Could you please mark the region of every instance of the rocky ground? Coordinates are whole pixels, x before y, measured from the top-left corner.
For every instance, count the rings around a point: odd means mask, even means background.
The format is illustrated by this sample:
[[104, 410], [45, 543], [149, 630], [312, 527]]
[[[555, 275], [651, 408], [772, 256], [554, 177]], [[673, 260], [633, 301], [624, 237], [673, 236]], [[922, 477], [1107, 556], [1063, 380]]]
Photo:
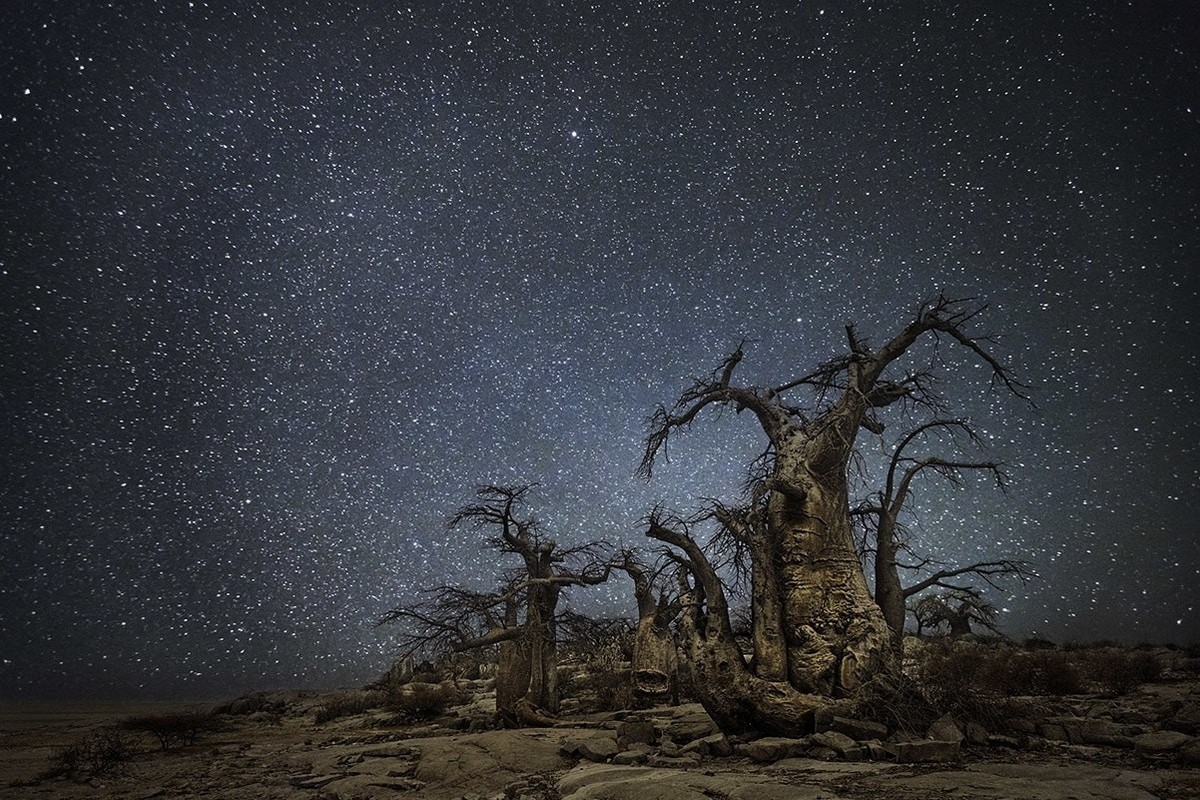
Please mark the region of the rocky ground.
[[[165, 715], [184, 710], [177, 704], [74, 707], [30, 706], [0, 708], [0, 798], [35, 800], [98, 798], [191, 798], [341, 800], [386, 798], [554, 800], [811, 800], [951, 797], [1027, 800], [1150, 800], [1154, 798], [1200, 798], [1200, 685], [1173, 680], [1147, 685], [1120, 699], [1082, 696], [1043, 701], [1044, 715], [1000, 736], [944, 717], [922, 736], [897, 736], [873, 725], [826, 713], [819, 720], [820, 733], [800, 739], [731, 740], [719, 734], [699, 705], [574, 716], [557, 728], [489, 731], [487, 682], [467, 682], [474, 699], [429, 722], [400, 726], [379, 711], [366, 711], [316, 725], [315, 714], [332, 700], [328, 693], [276, 693], [226, 704], [215, 729], [201, 732], [195, 742], [162, 751], [151, 736], [119, 733], [132, 748], [98, 771], [87, 760], [87, 745], [115, 735], [114, 723], [134, 715]], [[74, 770], [64, 772], [62, 756], [73, 744], [83, 756]]]

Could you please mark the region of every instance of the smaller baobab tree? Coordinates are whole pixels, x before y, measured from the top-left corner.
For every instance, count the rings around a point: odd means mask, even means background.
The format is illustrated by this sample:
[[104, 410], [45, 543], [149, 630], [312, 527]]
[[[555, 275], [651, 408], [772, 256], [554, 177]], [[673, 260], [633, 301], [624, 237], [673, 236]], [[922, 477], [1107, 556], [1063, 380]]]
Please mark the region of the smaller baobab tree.
[[677, 646], [670, 627], [672, 621], [678, 616], [681, 606], [680, 601], [655, 586], [657, 571], [640, 561], [632, 550], [623, 552], [619, 568], [626, 572], [633, 582], [638, 611], [631, 665], [635, 696], [638, 703], [646, 706], [665, 701], [678, 704], [679, 698]]
[[929, 629], [937, 629], [945, 625], [951, 638], [972, 634], [972, 623], [977, 624], [993, 632], [997, 632], [995, 621], [997, 610], [994, 606], [984, 600], [980, 591], [972, 587], [961, 587], [934, 594], [925, 595], [912, 604], [912, 610], [918, 625], [918, 635]]
[[[903, 437], [895, 448], [889, 463], [884, 488], [854, 510], [856, 515], [874, 522], [874, 597], [891, 631], [895, 648], [899, 650], [902, 646], [907, 604], [911, 598], [933, 587], [961, 593], [977, 591], [959, 583], [960, 579], [979, 578], [995, 588], [998, 577], [1014, 576], [1025, 582], [1030, 575], [1026, 562], [1005, 559], [978, 562], [963, 566], [937, 568], [921, 579], [906, 586], [901, 579], [900, 570], [927, 571], [934, 562], [928, 558], [916, 558], [912, 551], [910, 532], [901, 519], [917, 479], [929, 477], [942, 479], [957, 487], [965, 486], [964, 473], [974, 471], [989, 474], [999, 489], [1004, 490], [1006, 477], [1001, 463], [990, 460], [973, 460], [911, 455], [910, 447], [926, 436], [939, 432], [964, 436], [975, 446], [983, 445], [967, 421], [938, 419], [918, 426]], [[906, 563], [901, 560], [904, 552], [914, 557], [914, 563]]]
[[451, 587], [432, 589], [428, 600], [396, 607], [385, 615], [380, 623], [399, 623], [407, 628], [401, 639], [401, 650], [438, 649], [461, 651], [499, 645], [497, 676], [497, 720], [511, 726], [552, 724], [559, 709], [557, 608], [562, 591], [568, 587], [596, 585], [607, 580], [614, 565], [603, 542], [592, 542], [572, 548], [560, 547], [556, 541], [543, 533], [534, 517], [522, 516], [520, 511], [531, 486], [486, 486], [477, 489], [478, 503], [462, 507], [450, 520], [449, 527], [491, 533], [485, 545], [500, 554], [517, 556], [520, 565], [506, 575], [499, 589], [488, 594]]

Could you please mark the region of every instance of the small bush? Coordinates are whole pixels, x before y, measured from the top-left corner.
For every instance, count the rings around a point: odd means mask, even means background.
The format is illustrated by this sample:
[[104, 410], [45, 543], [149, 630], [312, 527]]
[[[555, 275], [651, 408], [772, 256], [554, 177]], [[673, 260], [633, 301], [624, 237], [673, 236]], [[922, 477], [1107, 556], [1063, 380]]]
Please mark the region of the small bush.
[[[927, 648], [915, 672], [915, 686], [906, 684], [895, 687], [901, 696], [916, 694], [920, 700], [910, 698], [901, 704], [918, 717], [908, 724], [898, 721], [897, 728], [910, 731], [912, 725], [920, 726], [920, 732], [939, 716], [947, 712], [964, 721], [975, 721], [992, 729], [1006, 715], [1004, 698], [1010, 694], [998, 680], [998, 659], [1007, 649], [1000, 650], [946, 640], [940, 644]], [[917, 712], [917, 707], [922, 702], [927, 709], [924, 715]]]
[[572, 682], [572, 692], [580, 694], [580, 710], [584, 713], [625, 710], [635, 708], [636, 694], [631, 669], [614, 669], [613, 670], [593, 672], [577, 676]]
[[178, 745], [191, 746], [202, 734], [216, 730], [220, 723], [210, 715], [194, 711], [168, 714], [148, 715], [129, 717], [121, 722], [121, 727], [126, 730], [149, 734], [157, 740], [162, 751], [167, 751]]
[[1031, 637], [1024, 640], [1023, 647], [1028, 650], [1053, 650], [1057, 647], [1054, 642], [1040, 637]]
[[1125, 695], [1141, 684], [1152, 682], [1161, 677], [1162, 665], [1154, 652], [1105, 649], [1092, 651], [1088, 653], [1083, 666], [1091, 679], [1102, 692], [1114, 695]]
[[997, 689], [1007, 695], [1057, 696], [1084, 693], [1087, 688], [1084, 678], [1084, 672], [1080, 669], [1072, 655], [1064, 652], [1045, 650], [1033, 650], [1024, 652], [1015, 652], [1006, 659], [998, 660], [989, 665], [989, 682]]
[[382, 705], [385, 710], [395, 713], [398, 721], [410, 721], [431, 719], [444, 713], [452, 706], [462, 701], [460, 693], [453, 685], [445, 684], [419, 683], [414, 682], [388, 691]]
[[130, 758], [137, 752], [131, 739], [113, 728], [104, 728], [60, 750], [53, 759], [51, 765], [39, 778], [68, 777], [77, 780], [87, 776], [97, 776], [119, 771]]
[[314, 723], [319, 725], [337, 719], [364, 713], [372, 709], [383, 707], [385, 700], [385, 695], [381, 692], [358, 692], [338, 695], [330, 699], [315, 710]]
[[1181, 672], [1197, 675], [1200, 675], [1200, 658], [1190, 657], [1175, 660], [1174, 668]]

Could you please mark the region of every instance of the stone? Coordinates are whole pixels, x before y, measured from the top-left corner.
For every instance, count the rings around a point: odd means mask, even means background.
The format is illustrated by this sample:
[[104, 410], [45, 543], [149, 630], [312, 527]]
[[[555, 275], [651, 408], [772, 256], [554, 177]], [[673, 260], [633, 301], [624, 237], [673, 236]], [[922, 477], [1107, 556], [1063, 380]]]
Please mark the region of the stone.
[[847, 736], [858, 741], [863, 741], [873, 739], [884, 739], [887, 735], [888, 731], [886, 726], [878, 723], [844, 717], [834, 716], [825, 730], [836, 732]]
[[658, 739], [658, 732], [655, 725], [651, 722], [646, 720], [628, 720], [620, 723], [617, 727], [617, 743], [621, 748], [626, 749], [631, 745], [637, 743], [653, 744]]
[[1022, 746], [1020, 740], [1009, 736], [993, 734], [987, 737], [987, 745], [995, 747], [1001, 747], [1013, 749], [1021, 749]]
[[973, 745], [986, 745], [989, 734], [988, 730], [981, 724], [972, 721], [967, 723], [965, 727], [965, 735], [968, 742]]
[[1200, 766], [1200, 739], [1183, 745], [1176, 751], [1176, 756], [1179, 763], [1190, 766]]
[[1200, 735], [1200, 704], [1190, 702], [1182, 705], [1163, 722], [1163, 728], [1191, 735]]
[[1133, 745], [1138, 754], [1147, 756], [1162, 755], [1170, 753], [1181, 748], [1185, 745], [1195, 741], [1195, 738], [1176, 731], [1161, 731], [1154, 733], [1144, 734], [1133, 738]]
[[605, 763], [620, 752], [615, 740], [607, 737], [598, 737], [581, 741], [576, 752], [581, 758], [598, 763]]
[[950, 714], [944, 714], [933, 723], [928, 730], [926, 736], [929, 739], [940, 741], [961, 743], [965, 737], [956, 722]]
[[722, 734], [713, 734], [713, 735], [692, 741], [680, 748], [680, 753], [696, 752], [703, 756], [714, 757], [724, 757], [731, 756], [734, 751], [733, 747], [726, 736]]
[[895, 757], [892, 753], [885, 748], [881, 742], [873, 740], [864, 744], [869, 760], [874, 761], [879, 761], [888, 760]]
[[833, 730], [814, 734], [811, 738], [812, 744], [818, 747], [824, 747], [832, 750], [841, 755], [858, 747], [858, 743], [847, 735]]
[[926, 739], [912, 742], [896, 743], [885, 745], [895, 756], [897, 763], [932, 763], [952, 761], [958, 758], [961, 743], [957, 741], [939, 741]]
[[612, 763], [620, 765], [632, 765], [645, 763], [650, 757], [650, 753], [640, 750], [627, 750], [617, 753], [612, 759]]
[[735, 752], [758, 763], [769, 763], [792, 756], [801, 754], [806, 748], [806, 741], [781, 737], [764, 737], [736, 746]]
[[681, 745], [700, 738], [719, 732], [716, 725], [707, 714], [692, 714], [682, 718], [671, 721], [664, 732], [665, 737]]
[[1084, 739], [1087, 744], [1124, 749], [1132, 749], [1134, 745], [1133, 739], [1127, 736], [1117, 735], [1093, 734]]

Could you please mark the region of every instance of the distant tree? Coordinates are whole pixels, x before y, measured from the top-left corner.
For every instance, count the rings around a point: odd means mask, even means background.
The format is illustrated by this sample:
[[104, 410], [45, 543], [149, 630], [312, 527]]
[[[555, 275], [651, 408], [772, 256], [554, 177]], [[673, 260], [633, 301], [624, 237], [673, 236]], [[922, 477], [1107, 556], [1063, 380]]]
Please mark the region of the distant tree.
[[391, 609], [379, 623], [400, 623], [405, 627], [400, 640], [401, 655], [425, 649], [466, 650], [497, 645], [499, 649], [496, 685], [498, 721], [508, 725], [551, 725], [559, 708], [557, 607], [562, 591], [567, 587], [595, 585], [607, 580], [614, 566], [602, 541], [565, 549], [543, 533], [535, 519], [520, 515], [520, 507], [531, 487], [523, 486], [484, 486], [477, 491], [479, 503], [461, 508], [451, 519], [449, 525], [493, 534], [485, 544], [500, 554], [518, 556], [519, 564], [493, 593], [479, 593], [445, 585], [431, 590], [429, 599]]
[[970, 587], [962, 587], [935, 594], [927, 595], [916, 600], [911, 607], [918, 626], [917, 634], [921, 635], [927, 629], [936, 630], [945, 625], [951, 638], [972, 634], [972, 623], [977, 624], [993, 632], [998, 632], [995, 623], [997, 608], [984, 600], [980, 590]]
[[927, 569], [932, 562], [930, 558], [919, 558], [913, 564], [901, 561], [901, 553], [912, 553], [908, 528], [901, 521], [901, 515], [912, 492], [914, 480], [919, 477], [934, 476], [945, 480], [956, 486], [964, 486], [963, 471], [978, 471], [990, 474], [999, 488], [1004, 489], [1005, 475], [1000, 464], [994, 461], [950, 459], [934, 456], [913, 457], [908, 453], [909, 446], [931, 432], [944, 431], [962, 433], [975, 445], [981, 444], [975, 433], [966, 421], [938, 419], [916, 427], [901, 439], [890, 459], [884, 488], [855, 509], [854, 513], [870, 521], [867, 527], [873, 527], [875, 598], [891, 631], [894, 646], [898, 651], [902, 645], [908, 599], [934, 587], [957, 591], [968, 591], [961, 583], [951, 581], [955, 579], [977, 577], [994, 586], [996, 578], [1013, 575], [1025, 581], [1029, 574], [1026, 562], [1010, 560], [983, 561], [963, 566], [938, 569], [907, 586], [901, 581], [900, 569], [916, 571]]
[[[793, 733], [811, 730], [814, 709], [826, 701], [820, 696], [852, 694], [876, 672], [892, 670], [896, 662], [891, 630], [869, 592], [852, 536], [848, 495], [848, 469], [860, 430], [882, 433], [881, 410], [900, 403], [937, 407], [930, 370], [919, 370], [891, 380], [884, 374], [920, 340], [947, 341], [963, 347], [989, 367], [994, 381], [1023, 398], [1023, 388], [986, 349], [987, 338], [968, 333], [968, 326], [984, 306], [942, 297], [919, 308], [915, 318], [878, 348], [872, 348], [850, 325], [846, 329], [848, 351], [801, 376], [773, 388], [734, 384], [733, 375], [744, 355], [739, 346], [710, 376], [696, 380], [669, 409], [662, 407], [652, 416], [640, 472], [647, 477], [673, 434], [690, 426], [709, 406], [752, 412], [767, 440], [762, 477], [752, 482], [750, 502], [742, 509], [728, 509], [729, 527], [739, 531], [750, 551], [752, 573], [753, 661], [747, 666], [738, 650], [729, 619], [729, 605], [718, 572], [685, 523], [656, 512], [647, 519], [647, 535], [672, 547], [688, 572], [680, 622], [681, 643], [693, 674], [693, 688], [715, 721], [727, 732], [753, 729]], [[812, 390], [803, 408], [785, 399], [789, 392]]]

